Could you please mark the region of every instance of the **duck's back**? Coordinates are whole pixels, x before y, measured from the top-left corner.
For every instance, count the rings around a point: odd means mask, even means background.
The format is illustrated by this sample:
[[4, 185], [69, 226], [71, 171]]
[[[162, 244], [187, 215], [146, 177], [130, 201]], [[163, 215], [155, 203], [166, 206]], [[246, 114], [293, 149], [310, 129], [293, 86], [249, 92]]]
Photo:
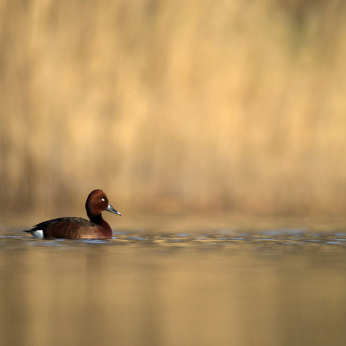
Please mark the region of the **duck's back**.
[[109, 238], [103, 235], [97, 224], [83, 218], [75, 217], [63, 217], [42, 222], [33, 227], [32, 229], [27, 231], [31, 233], [34, 237], [39, 238], [54, 238], [77, 239], [93, 239]]

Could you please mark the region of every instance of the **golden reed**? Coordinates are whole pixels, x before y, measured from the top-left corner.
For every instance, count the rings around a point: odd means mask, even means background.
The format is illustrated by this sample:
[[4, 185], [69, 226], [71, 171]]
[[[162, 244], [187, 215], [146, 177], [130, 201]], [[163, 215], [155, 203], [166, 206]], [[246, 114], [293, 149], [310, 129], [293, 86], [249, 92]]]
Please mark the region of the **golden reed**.
[[291, 0], [227, 1], [174, 0], [106, 1], [47, 1], [17, 2], [2, 0], [0, 4], [0, 17], [3, 28], [0, 32], [0, 207], [2, 216], [12, 212], [50, 212], [65, 208], [82, 208], [81, 203], [93, 188], [105, 189], [120, 210], [177, 212], [182, 211], [226, 211], [231, 210], [262, 213], [306, 213], [343, 214], [346, 204], [346, 9], [342, 1], [295, 1]]

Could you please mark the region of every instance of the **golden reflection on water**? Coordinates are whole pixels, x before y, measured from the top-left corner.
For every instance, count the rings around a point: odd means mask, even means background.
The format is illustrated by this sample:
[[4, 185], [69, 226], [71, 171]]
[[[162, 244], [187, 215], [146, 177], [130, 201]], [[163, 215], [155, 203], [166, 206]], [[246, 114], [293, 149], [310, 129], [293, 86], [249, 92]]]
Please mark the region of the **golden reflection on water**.
[[0, 345], [173, 345], [197, 345], [345, 345], [346, 339], [346, 233], [312, 234], [293, 230], [283, 234], [263, 232], [259, 234], [159, 234], [119, 233], [111, 241], [76, 241], [34, 240], [28, 237], [0, 237]]

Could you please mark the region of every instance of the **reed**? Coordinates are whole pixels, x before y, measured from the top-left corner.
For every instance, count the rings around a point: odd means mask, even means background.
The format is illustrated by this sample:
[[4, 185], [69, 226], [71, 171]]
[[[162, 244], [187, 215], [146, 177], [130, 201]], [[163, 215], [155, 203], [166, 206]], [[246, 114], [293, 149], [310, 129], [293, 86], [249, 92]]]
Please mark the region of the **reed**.
[[258, 213], [313, 214], [342, 214], [346, 204], [346, 6], [342, 0], [317, 1], [289, 0], [227, 1], [174, 0], [98, 1], [71, 2], [66, 0], [19, 2], [1, 0], [0, 5], [0, 117], [0, 208], [2, 217], [18, 211], [52, 213], [63, 212], [67, 209], [82, 209], [87, 194], [94, 188], [103, 188], [118, 210], [170, 212], [211, 211], [240, 211]]

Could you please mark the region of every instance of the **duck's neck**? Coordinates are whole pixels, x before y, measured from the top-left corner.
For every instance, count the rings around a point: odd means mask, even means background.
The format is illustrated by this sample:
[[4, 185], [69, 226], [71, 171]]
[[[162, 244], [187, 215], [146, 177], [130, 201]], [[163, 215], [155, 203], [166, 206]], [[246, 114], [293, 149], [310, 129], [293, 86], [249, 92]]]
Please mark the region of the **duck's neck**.
[[102, 218], [102, 214], [95, 215], [89, 214], [88, 215], [88, 216], [91, 222], [95, 223], [96, 225], [100, 226], [104, 229], [111, 232], [111, 228], [109, 224]]
[[88, 218], [89, 216], [90, 221], [98, 225], [101, 225], [102, 221], [104, 221], [102, 217], [102, 214], [94, 215], [88, 213]]

